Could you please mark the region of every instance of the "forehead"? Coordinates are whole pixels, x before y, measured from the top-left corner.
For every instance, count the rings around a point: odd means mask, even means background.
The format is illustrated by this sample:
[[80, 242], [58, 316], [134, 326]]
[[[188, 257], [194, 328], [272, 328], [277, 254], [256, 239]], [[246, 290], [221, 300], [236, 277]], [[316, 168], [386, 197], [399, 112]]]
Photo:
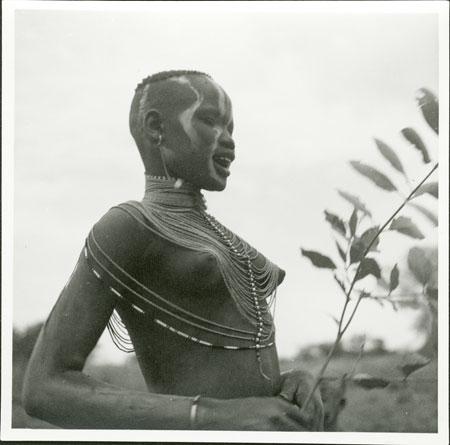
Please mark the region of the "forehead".
[[195, 96], [192, 96], [195, 102], [199, 102], [199, 108], [203, 108], [208, 107], [217, 108], [220, 113], [224, 115], [231, 112], [232, 106], [230, 98], [220, 85], [208, 78], [203, 76], [183, 76], [173, 80], [185, 87], [187, 93], [191, 95], [193, 92]]

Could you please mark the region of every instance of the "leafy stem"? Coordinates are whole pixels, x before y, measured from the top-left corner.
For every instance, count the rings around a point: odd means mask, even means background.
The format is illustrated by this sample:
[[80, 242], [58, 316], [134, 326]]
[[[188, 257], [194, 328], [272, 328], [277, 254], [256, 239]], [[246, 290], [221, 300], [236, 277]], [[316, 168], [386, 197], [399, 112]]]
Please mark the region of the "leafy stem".
[[[436, 163], [430, 171], [410, 193], [403, 201], [402, 203], [380, 228], [379, 228], [371, 241], [369, 242], [364, 251], [348, 290], [346, 291], [341, 287], [345, 294], [345, 302], [343, 306], [339, 320], [337, 334], [334, 342], [319, 372], [316, 377], [303, 405], [301, 411], [303, 412], [310, 401], [321, 380], [338, 344], [352, 321], [362, 299], [363, 299], [362, 295], [359, 296], [353, 309], [346, 323], [344, 323], [344, 320], [354, 287], [357, 281], [361, 268], [362, 261], [366, 256], [380, 235], [409, 201], [413, 198], [418, 189], [422, 186], [438, 167], [439, 163]], [[336, 277], [335, 275], [335, 280], [339, 283]]]

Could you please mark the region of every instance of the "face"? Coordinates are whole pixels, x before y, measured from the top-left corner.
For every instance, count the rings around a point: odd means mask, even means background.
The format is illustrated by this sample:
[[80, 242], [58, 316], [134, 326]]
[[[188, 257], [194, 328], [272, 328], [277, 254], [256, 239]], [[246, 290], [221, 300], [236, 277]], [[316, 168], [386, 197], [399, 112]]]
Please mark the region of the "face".
[[232, 138], [233, 127], [232, 108], [230, 99], [219, 85], [204, 76], [184, 76], [171, 81], [180, 83], [190, 99], [188, 104], [173, 111], [164, 123], [164, 156], [169, 175], [184, 179], [202, 189], [219, 191], [224, 189], [230, 172], [230, 165], [234, 158], [234, 142]]

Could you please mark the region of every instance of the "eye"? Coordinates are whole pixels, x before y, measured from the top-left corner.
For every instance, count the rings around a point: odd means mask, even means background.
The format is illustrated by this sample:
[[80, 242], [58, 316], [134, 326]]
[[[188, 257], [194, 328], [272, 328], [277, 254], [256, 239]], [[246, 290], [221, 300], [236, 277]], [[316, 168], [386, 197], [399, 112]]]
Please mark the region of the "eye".
[[207, 116], [205, 116], [201, 118], [201, 120], [202, 122], [209, 126], [213, 126], [217, 123], [216, 122], [214, 118]]

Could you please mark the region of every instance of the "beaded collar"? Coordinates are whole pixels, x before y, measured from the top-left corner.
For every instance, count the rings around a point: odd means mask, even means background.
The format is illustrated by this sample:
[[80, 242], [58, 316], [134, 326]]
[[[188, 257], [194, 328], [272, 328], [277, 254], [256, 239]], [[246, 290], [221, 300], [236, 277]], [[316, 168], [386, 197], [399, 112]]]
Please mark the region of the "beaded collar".
[[173, 208], [178, 211], [194, 209], [201, 211], [206, 210], [206, 202], [204, 197], [198, 188], [189, 182], [171, 178], [169, 179], [163, 176], [158, 176], [146, 175], [145, 194], [142, 203], [146, 208], [155, 205], [159, 205], [168, 209]]

